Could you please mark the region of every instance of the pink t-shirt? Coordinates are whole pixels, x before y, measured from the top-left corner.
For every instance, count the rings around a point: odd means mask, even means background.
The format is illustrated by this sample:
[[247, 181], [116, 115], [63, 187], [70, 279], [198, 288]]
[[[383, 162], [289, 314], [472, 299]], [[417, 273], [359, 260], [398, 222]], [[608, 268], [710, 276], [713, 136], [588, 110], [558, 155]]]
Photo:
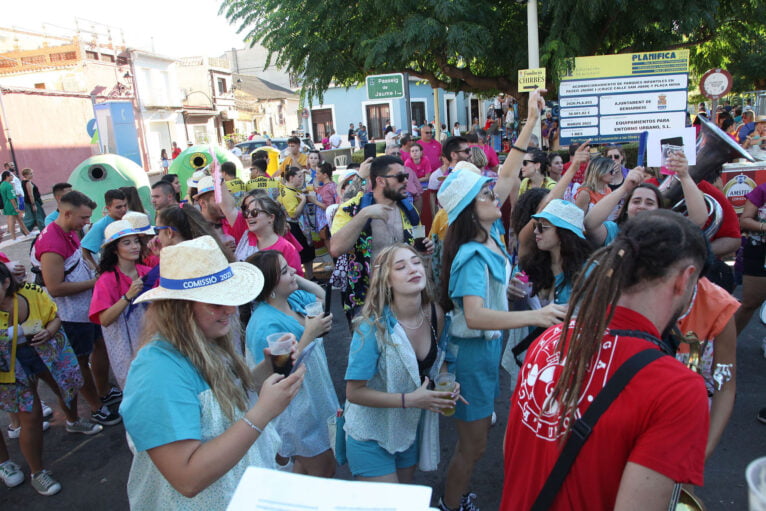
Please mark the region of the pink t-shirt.
[[245, 232], [248, 232], [248, 224], [241, 211], [237, 211], [237, 218], [232, 226], [225, 217], [221, 221], [223, 233], [231, 236], [235, 239], [235, 243], [239, 243], [239, 241]]
[[484, 152], [488, 160], [487, 169], [493, 169], [499, 165], [499, 159], [497, 154], [495, 150], [491, 146], [487, 145], [482, 145], [484, 146], [480, 146]]
[[[299, 250], [301, 249], [300, 245], [289, 231], [285, 234], [291, 238], [289, 241], [286, 237], [278, 236], [277, 241], [272, 245], [259, 250], [275, 250], [281, 252], [285, 259], [288, 265], [295, 269], [298, 276], [304, 276], [304, 271], [300, 259]], [[257, 246], [257, 237], [253, 232], [247, 232], [249, 246]]]
[[407, 183], [406, 191], [414, 197], [420, 197], [423, 193], [423, 188], [414, 170], [406, 166], [405, 165], [404, 171], [408, 173], [409, 177]]
[[404, 166], [409, 168], [413, 170], [419, 179], [425, 179], [430, 173], [432, 169], [430, 162], [430, 160], [422, 156], [419, 164], [415, 164], [413, 160], [409, 158], [405, 161]]
[[[115, 271], [109, 271], [102, 274], [98, 277], [93, 289], [93, 293], [89, 310], [89, 319], [92, 323], [101, 325], [99, 317], [100, 313], [108, 309], [118, 302], [125, 293], [129, 290], [132, 280], [116, 266]], [[136, 266], [139, 277], [144, 277], [152, 269], [148, 266], [137, 264]]]
[[54, 221], [44, 228], [34, 245], [35, 257], [39, 262], [44, 253], [52, 252], [60, 255], [65, 260], [80, 249], [80, 238], [75, 230], [65, 233], [61, 227]]
[[437, 168], [441, 166], [441, 162], [440, 158], [442, 151], [442, 147], [440, 143], [435, 140], [431, 140], [430, 142], [426, 142], [421, 139], [418, 143], [420, 144], [423, 149], [423, 154], [430, 162], [432, 169]]

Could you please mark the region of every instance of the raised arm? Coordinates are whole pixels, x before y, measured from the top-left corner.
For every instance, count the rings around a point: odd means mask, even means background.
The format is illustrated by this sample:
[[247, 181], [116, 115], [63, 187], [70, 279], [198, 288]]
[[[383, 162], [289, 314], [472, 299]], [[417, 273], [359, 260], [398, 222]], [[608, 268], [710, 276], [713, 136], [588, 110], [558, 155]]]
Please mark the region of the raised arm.
[[513, 208], [517, 197], [520, 181], [518, 176], [524, 156], [534, 127], [539, 119], [541, 110], [545, 107], [543, 96], [546, 91], [545, 89], [537, 89], [529, 94], [527, 121], [516, 140], [515, 147], [512, 147], [498, 173], [498, 181], [493, 190], [501, 205], [510, 197]]
[[611, 193], [608, 194], [588, 211], [584, 219], [584, 224], [586, 231], [586, 236], [592, 241], [599, 246], [603, 245], [607, 235], [607, 231], [604, 223], [607, 219], [609, 215], [620, 202], [622, 200], [629, 195], [631, 191], [643, 181], [643, 167], [637, 167], [630, 171], [621, 186]]
[[708, 217], [704, 196], [689, 173], [688, 162], [683, 152], [675, 152], [668, 156], [667, 165], [669, 170], [676, 172], [675, 176], [677, 177], [681, 185], [687, 209], [687, 218], [700, 228], [704, 227]]
[[590, 160], [590, 154], [589, 150], [590, 144], [590, 139], [579, 146], [577, 150], [570, 160], [570, 165], [566, 172], [561, 177], [554, 188], [543, 198], [538, 208], [538, 212], [542, 211], [549, 202], [555, 199], [561, 199], [566, 191], [577, 172], [582, 164]]

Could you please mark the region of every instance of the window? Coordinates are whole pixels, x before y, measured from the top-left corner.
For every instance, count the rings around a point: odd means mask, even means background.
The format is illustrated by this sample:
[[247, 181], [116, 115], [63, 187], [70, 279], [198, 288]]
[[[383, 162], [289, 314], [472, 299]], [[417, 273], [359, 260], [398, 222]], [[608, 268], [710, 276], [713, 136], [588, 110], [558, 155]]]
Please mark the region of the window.
[[226, 79], [224, 78], [218, 78], [217, 81], [218, 95], [222, 95], [227, 93], [227, 88]]
[[42, 55], [32, 56], [22, 57], [21, 60], [22, 65], [43, 65], [47, 64], [46, 56]]
[[35, 89], [46, 89], [45, 83], [35, 83], [34, 86]]
[[49, 56], [51, 62], [61, 62], [71, 60], [76, 60], [76, 52], [71, 51], [69, 52], [65, 52], [51, 53]]
[[86, 57], [87, 58], [93, 60], [99, 60], [99, 54], [96, 52], [87, 50], [85, 51]]
[[103, 52], [100, 56], [102, 61], [109, 62], [115, 63], [115, 59], [114, 55], [107, 54], [103, 54]]
[[[422, 126], [425, 122], [426, 118], [425, 107], [425, 101], [417, 101], [413, 100], [411, 103], [411, 115], [417, 126]], [[407, 128], [409, 131], [409, 126]]]

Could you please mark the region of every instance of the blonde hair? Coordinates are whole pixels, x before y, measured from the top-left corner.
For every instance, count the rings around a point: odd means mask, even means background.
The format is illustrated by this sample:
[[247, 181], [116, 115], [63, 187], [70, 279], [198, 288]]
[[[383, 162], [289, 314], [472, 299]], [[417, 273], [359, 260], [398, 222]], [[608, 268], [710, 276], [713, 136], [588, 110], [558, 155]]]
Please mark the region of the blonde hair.
[[159, 300], [151, 303], [146, 313], [142, 346], [157, 336], [168, 342], [190, 361], [210, 387], [223, 412], [230, 420], [234, 420], [235, 409], [246, 410], [248, 404], [247, 391], [254, 389], [252, 376], [242, 356], [235, 350], [233, 340], [235, 331], [239, 330], [238, 318], [236, 314], [230, 317], [231, 329], [226, 336], [210, 339], [206, 338], [194, 319], [192, 307], [194, 302], [183, 300]]
[[583, 186], [597, 192], [604, 188], [604, 185], [600, 181], [601, 178], [612, 170], [615, 166], [615, 161], [610, 158], [602, 157], [596, 157], [598, 158], [591, 159], [586, 169]]
[[[374, 261], [367, 293], [364, 305], [360, 313], [354, 320], [354, 330], [363, 322], [368, 322], [376, 326], [385, 339], [387, 330], [386, 320], [383, 315], [384, 307], [393, 305], [394, 299], [389, 280], [394, 262], [395, 253], [400, 249], [407, 249], [420, 258], [422, 263], [422, 256], [410, 245], [402, 243], [397, 243], [384, 248], [376, 257]], [[426, 275], [426, 285], [421, 294], [421, 307], [429, 305], [433, 302], [432, 281]]]

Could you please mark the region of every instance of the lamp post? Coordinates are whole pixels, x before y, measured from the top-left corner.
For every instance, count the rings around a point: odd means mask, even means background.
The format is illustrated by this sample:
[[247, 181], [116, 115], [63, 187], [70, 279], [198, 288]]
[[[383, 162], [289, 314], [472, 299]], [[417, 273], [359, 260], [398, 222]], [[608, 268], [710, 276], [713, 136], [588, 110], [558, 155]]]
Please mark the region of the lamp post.
[[[534, 69], [539, 68], [539, 48], [538, 25], [538, 11], [537, 0], [527, 0], [528, 49], [528, 69]], [[540, 139], [541, 135], [541, 127], [539, 119], [533, 128], [533, 134], [537, 137], [538, 141], [539, 147], [543, 147]]]

